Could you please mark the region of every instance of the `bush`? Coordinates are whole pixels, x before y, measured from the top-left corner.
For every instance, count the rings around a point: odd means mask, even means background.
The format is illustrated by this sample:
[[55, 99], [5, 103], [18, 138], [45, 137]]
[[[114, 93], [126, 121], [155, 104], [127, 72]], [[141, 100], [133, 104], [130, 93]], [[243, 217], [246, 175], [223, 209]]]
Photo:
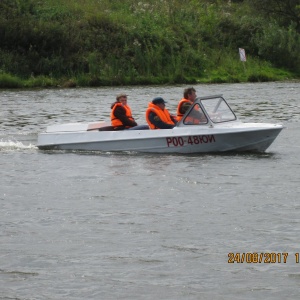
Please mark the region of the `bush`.
[[268, 60], [272, 62], [278, 67], [286, 67], [291, 69], [295, 71], [300, 70], [300, 34], [297, 33], [295, 29], [295, 25], [291, 25], [287, 28], [283, 28], [278, 26], [278, 24], [273, 22], [264, 28], [261, 34], [257, 34], [256, 41], [259, 51], [259, 55], [264, 59]]
[[0, 74], [0, 88], [20, 88], [24, 85], [22, 85], [22, 81], [17, 77], [10, 74], [2, 73], [4, 74]]

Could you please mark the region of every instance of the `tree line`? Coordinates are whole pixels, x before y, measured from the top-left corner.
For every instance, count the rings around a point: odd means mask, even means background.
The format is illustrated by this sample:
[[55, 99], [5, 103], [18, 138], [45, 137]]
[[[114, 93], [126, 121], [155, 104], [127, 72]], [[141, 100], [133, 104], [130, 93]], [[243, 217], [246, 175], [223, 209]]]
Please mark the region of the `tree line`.
[[[300, 77], [300, 9], [299, 0], [153, 0], [144, 1], [124, 0], [86, 0], [0, 0], [0, 87], [24, 85], [51, 86], [60, 84], [90, 86], [129, 84], [156, 84], [165, 83], [261, 81]], [[238, 59], [238, 48], [245, 48], [247, 56], [247, 68]]]

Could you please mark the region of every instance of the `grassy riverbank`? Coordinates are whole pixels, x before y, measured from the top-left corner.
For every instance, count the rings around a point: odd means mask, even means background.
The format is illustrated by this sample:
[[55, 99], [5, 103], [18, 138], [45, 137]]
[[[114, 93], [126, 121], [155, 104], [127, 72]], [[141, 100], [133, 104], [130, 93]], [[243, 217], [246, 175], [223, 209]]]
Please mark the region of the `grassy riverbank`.
[[[209, 83], [286, 80], [300, 77], [300, 25], [296, 22], [300, 20], [299, 7], [296, 0], [287, 0], [296, 16], [293, 20], [288, 13], [288, 7], [282, 7], [287, 13], [286, 17], [268, 13], [266, 9], [276, 0], [265, 1], [261, 0], [227, 1], [161, 0], [141, 1], [125, 0], [121, 1], [97, 0], [43, 0], [0, 0], [0, 88], [50, 87], [61, 86], [70, 87], [83, 86], [126, 85], [189, 83]], [[238, 48], [244, 48], [247, 56], [247, 62], [240, 62]]]

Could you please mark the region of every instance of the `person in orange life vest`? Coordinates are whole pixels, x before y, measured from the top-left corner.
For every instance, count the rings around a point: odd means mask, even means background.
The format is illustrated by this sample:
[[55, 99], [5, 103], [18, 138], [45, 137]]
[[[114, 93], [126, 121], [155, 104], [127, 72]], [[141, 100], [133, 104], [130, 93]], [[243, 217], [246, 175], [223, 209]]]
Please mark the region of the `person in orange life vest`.
[[175, 125], [177, 122], [176, 118], [171, 115], [170, 115], [169, 111], [165, 108], [165, 103], [164, 99], [160, 97], [155, 97], [148, 105], [148, 107], [146, 111], [146, 120], [149, 125], [150, 129], [171, 129], [176, 126]]
[[127, 104], [127, 95], [123, 93], [122, 94], [118, 94], [116, 97], [116, 102], [115, 102], [111, 105], [111, 109], [112, 109], [110, 117], [111, 117], [111, 124], [114, 128], [116, 130], [121, 130], [137, 126], [137, 124], [132, 116], [131, 110], [129, 106]]
[[[184, 92], [183, 97], [178, 104], [177, 109], [177, 120], [180, 121], [186, 112], [195, 101], [197, 97], [196, 90], [192, 87], [185, 89]], [[191, 111], [184, 121], [185, 124], [192, 124], [196, 125], [202, 123], [207, 123], [207, 120], [201, 109], [197, 106], [198, 107], [194, 107], [193, 111]]]
[[196, 90], [192, 87], [184, 89], [183, 97], [179, 102], [177, 108], [177, 120], [180, 121], [185, 113], [190, 107], [194, 102], [197, 96], [196, 94]]

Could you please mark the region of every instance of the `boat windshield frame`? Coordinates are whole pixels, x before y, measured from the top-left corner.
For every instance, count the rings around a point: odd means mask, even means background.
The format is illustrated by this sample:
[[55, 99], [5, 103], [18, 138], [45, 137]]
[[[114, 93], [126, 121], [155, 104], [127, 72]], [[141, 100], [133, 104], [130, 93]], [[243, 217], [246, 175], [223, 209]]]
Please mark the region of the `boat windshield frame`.
[[182, 118], [176, 125], [180, 127], [185, 126], [206, 125], [211, 125], [220, 123], [236, 121], [237, 117], [227, 102], [222, 95], [214, 95], [212, 96], [198, 97], [191, 106], [186, 112]]

